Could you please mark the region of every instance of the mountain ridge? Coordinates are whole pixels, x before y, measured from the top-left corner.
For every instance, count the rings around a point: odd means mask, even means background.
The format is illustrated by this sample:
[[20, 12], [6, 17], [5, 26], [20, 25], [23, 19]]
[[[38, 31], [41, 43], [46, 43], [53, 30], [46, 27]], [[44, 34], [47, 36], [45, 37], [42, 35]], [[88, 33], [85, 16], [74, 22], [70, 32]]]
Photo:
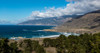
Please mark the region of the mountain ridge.
[[25, 21], [21, 23], [17, 24], [20, 25], [50, 25], [51, 26], [52, 25], [57, 26], [63, 24], [65, 22], [70, 20], [74, 17], [80, 16], [78, 15], [64, 15], [66, 16], [54, 17], [46, 18], [35, 20], [31, 20]]

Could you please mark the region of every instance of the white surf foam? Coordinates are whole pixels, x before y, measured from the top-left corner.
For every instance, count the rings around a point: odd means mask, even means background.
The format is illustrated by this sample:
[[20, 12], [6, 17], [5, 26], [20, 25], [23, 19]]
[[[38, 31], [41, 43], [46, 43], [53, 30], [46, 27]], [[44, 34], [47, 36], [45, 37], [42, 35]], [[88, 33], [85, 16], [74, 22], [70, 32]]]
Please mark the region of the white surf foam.
[[72, 33], [61, 32], [59, 35], [55, 35], [43, 36], [39, 37], [42, 38], [49, 38], [54, 37], [58, 37], [62, 34], [66, 36], [72, 35], [76, 35], [76, 36], [80, 34]]
[[47, 36], [43, 36], [39, 38], [50, 38], [55, 37], [59, 37], [59, 35], [51, 35]]

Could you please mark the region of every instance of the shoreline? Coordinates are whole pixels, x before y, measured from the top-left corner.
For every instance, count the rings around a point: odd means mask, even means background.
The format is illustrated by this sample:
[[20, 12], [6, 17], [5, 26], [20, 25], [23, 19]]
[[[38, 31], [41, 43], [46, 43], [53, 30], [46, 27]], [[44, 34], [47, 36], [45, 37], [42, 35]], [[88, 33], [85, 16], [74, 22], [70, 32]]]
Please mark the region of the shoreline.
[[77, 36], [81, 34], [73, 33], [61, 32], [59, 33], [61, 34], [55, 35], [44, 36], [38, 37], [27, 38], [25, 37], [12, 37], [8, 39], [13, 40], [18, 40], [23, 39], [21, 40], [26, 39], [41, 39], [50, 38], [53, 39], [51, 38], [56, 38], [60, 36], [62, 34], [66, 36], [66, 37], [70, 35], [76, 35]]
[[98, 33], [99, 31], [94, 30], [90, 29], [86, 29], [80, 28], [81, 29], [76, 29], [72, 28], [74, 29], [69, 29], [57, 28], [56, 27], [53, 29], [46, 29], [42, 30], [45, 31], [56, 32], [61, 32], [74, 33], [82, 34], [86, 33], [90, 33], [95, 34], [93, 33]]
[[[58, 32], [66, 36], [73, 34], [84, 34], [85, 32], [90, 33], [90, 30], [84, 29], [65, 29], [65, 30], [58, 28], [60, 29], [56, 28], [52, 28], [54, 29], [43, 29], [42, 31], [57, 32]], [[51, 38], [55, 38], [59, 37], [60, 34], [56, 35], [52, 35], [48, 36], [34, 37], [30, 38], [22, 37], [14, 37], [8, 38], [11, 39], [11, 38], [14, 39], [12, 38], [17, 39], [38, 39]]]

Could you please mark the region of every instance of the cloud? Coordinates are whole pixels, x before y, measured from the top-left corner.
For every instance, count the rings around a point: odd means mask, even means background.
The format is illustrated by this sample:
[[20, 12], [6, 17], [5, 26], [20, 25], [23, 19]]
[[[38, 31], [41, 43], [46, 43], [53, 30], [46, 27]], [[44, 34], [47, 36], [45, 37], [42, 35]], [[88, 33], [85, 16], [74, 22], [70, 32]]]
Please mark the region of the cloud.
[[49, 9], [44, 10], [46, 11], [45, 12], [35, 11], [33, 11], [31, 16], [28, 18], [32, 19], [30, 18], [35, 19], [37, 18], [37, 19], [42, 17], [43, 18], [54, 17], [58, 17], [64, 15], [63, 11], [65, 10], [61, 8], [57, 8], [53, 7]]
[[38, 19], [52, 17], [57, 17], [65, 15], [69, 15], [78, 14], [82, 14], [93, 11], [100, 9], [100, 0], [66, 0], [66, 1], [71, 3], [67, 4], [66, 5], [65, 7], [61, 7], [57, 8], [53, 7], [49, 9], [48, 10], [46, 6], [45, 8], [46, 10], [44, 12], [40, 11], [33, 11], [31, 15], [30, 17], [29, 15], [29, 19]]
[[11, 21], [4, 20], [0, 20], [0, 24], [11, 24]]

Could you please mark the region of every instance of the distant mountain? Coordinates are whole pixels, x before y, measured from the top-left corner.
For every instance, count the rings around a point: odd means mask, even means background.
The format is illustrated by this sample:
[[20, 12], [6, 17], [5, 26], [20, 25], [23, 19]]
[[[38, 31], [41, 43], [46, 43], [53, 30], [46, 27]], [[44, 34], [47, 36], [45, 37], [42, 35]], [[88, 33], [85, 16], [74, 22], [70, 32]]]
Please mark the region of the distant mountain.
[[60, 25], [67, 21], [72, 19], [73, 17], [77, 17], [79, 15], [65, 15], [67, 16], [55, 17], [46, 18], [35, 20], [30, 20], [17, 24], [20, 25], [54, 25], [55, 26]]
[[100, 32], [100, 10], [95, 11], [91, 12], [90, 12], [76, 18], [66, 22], [62, 25], [57, 27], [56, 26], [57, 31], [71, 32], [82, 33], [86, 33], [84, 32], [89, 33], [93, 33]]

